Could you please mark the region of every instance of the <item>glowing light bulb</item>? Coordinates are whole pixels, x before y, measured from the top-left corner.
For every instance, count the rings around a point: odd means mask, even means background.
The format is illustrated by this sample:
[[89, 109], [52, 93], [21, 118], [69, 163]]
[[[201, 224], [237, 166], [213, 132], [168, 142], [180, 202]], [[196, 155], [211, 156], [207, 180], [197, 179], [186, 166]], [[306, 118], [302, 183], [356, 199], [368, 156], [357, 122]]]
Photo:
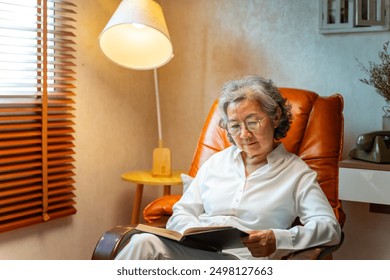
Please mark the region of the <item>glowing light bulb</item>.
[[137, 23], [132, 23], [133, 26], [138, 29], [142, 29], [146, 27], [144, 26], [146, 25]]

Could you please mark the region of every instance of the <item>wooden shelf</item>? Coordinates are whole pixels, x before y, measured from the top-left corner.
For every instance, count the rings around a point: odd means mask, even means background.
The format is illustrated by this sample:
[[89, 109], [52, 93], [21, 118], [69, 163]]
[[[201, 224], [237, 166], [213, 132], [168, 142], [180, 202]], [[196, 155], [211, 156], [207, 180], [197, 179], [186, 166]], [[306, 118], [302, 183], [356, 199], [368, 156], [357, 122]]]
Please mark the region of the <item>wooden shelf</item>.
[[370, 170], [375, 170], [390, 171], [390, 164], [381, 164], [364, 161], [360, 160], [352, 159], [347, 159], [340, 162], [339, 165], [340, 168], [352, 168]]

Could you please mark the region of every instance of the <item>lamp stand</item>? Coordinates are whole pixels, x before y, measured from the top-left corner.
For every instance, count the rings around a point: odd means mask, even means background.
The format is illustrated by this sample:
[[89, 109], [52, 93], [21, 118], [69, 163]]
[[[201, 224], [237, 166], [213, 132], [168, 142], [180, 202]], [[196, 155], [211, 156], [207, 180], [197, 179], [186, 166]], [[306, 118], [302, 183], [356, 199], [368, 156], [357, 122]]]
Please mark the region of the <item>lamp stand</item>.
[[153, 149], [153, 163], [152, 174], [153, 176], [170, 177], [171, 175], [171, 152], [168, 148], [164, 148], [163, 145], [162, 135], [161, 118], [160, 108], [159, 91], [158, 81], [157, 68], [153, 68], [154, 74], [155, 93], [156, 101], [157, 114], [158, 134], [158, 148]]

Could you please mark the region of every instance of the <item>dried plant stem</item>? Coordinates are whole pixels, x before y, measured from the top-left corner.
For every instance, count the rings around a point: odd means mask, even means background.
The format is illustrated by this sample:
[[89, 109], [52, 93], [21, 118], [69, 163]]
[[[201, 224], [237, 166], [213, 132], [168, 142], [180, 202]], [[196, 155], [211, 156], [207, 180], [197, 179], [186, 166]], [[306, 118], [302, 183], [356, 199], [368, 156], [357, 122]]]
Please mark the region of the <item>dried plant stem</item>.
[[370, 61], [368, 67], [364, 66], [360, 61], [356, 59], [359, 65], [364, 72], [368, 74], [369, 78], [358, 79], [363, 83], [372, 86], [373, 86], [378, 94], [385, 98], [386, 102], [390, 100], [390, 55], [388, 51], [390, 41], [383, 44], [383, 50], [379, 51], [378, 55], [382, 63], [375, 63]]

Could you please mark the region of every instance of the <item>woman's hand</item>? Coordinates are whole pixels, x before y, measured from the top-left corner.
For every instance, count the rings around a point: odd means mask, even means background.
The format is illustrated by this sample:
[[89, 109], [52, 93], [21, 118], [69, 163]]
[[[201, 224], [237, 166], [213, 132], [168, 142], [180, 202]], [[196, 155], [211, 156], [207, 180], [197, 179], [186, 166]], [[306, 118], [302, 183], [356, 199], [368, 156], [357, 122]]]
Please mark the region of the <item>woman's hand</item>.
[[276, 239], [274, 234], [272, 230], [260, 230], [256, 231], [250, 231], [248, 236], [241, 239], [244, 244], [249, 250], [254, 257], [266, 257], [270, 255], [276, 251]]

